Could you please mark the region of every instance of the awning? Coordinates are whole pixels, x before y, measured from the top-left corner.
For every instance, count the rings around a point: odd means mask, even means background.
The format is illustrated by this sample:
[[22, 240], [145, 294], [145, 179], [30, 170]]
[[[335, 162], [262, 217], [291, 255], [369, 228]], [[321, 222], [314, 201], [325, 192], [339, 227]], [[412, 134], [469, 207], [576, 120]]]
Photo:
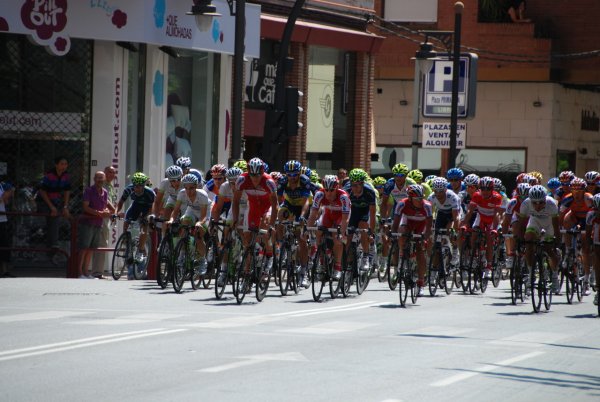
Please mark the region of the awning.
[[[292, 42], [299, 42], [311, 45], [316, 45], [342, 49], [350, 51], [359, 51], [371, 53], [377, 52], [382, 43], [384, 37], [376, 35], [371, 33], [336, 27], [306, 21], [298, 20], [295, 25], [292, 36]], [[271, 15], [261, 14], [261, 37], [280, 41], [288, 19]]]

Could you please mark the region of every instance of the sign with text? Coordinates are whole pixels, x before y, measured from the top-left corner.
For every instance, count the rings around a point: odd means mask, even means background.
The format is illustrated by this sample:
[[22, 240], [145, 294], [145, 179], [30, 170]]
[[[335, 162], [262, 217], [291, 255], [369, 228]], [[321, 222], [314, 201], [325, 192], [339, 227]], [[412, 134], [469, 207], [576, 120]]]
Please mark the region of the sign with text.
[[[425, 72], [423, 92], [423, 117], [437, 117], [450, 118], [451, 114], [452, 98], [453, 62], [451, 58], [447, 55], [441, 55], [439, 60], [435, 60], [430, 70]], [[477, 65], [478, 55], [471, 53], [462, 53], [459, 62], [458, 105], [458, 118], [471, 118], [475, 117], [477, 71]]]
[[81, 133], [82, 129], [81, 127], [82, 115], [78, 113], [47, 113], [5, 110], [0, 110], [0, 131], [32, 132], [45, 133]]
[[[450, 148], [450, 123], [434, 122], [424, 122], [423, 126], [422, 148]], [[458, 123], [457, 127], [456, 146], [457, 149], [464, 149], [466, 142], [466, 123]]]

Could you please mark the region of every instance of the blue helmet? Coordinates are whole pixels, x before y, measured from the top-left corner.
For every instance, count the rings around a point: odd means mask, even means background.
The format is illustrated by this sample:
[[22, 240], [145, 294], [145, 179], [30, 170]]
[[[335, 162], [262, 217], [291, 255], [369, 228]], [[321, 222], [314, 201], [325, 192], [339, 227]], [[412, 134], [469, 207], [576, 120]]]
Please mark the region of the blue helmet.
[[462, 179], [464, 176], [464, 172], [459, 168], [452, 168], [447, 171], [446, 177], [449, 179]]
[[300, 162], [296, 160], [290, 160], [284, 164], [284, 170], [286, 174], [291, 173], [299, 173], [302, 166]]
[[547, 183], [547, 187], [551, 190], [555, 190], [559, 188], [562, 185], [557, 177], [553, 177], [549, 179]]

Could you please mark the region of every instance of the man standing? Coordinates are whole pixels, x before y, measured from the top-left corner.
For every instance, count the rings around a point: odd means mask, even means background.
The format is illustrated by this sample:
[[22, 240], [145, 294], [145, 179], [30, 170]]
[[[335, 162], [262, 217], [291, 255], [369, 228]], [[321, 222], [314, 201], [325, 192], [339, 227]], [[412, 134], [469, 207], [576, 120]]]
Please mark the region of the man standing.
[[100, 240], [100, 235], [103, 224], [103, 218], [108, 218], [115, 209], [108, 201], [108, 192], [103, 186], [105, 179], [105, 172], [99, 171], [94, 174], [94, 184], [86, 189], [83, 196], [83, 213], [80, 220], [79, 231], [79, 248], [82, 250], [80, 256], [80, 278], [84, 278], [93, 279], [94, 277], [87, 274], [89, 263], [93, 253], [89, 248], [97, 248]]
[[[103, 186], [107, 191], [108, 195], [108, 201], [111, 206], [113, 206], [113, 213], [118, 200], [118, 195], [116, 189], [112, 183], [116, 176], [116, 169], [110, 165], [104, 168], [105, 180]], [[106, 252], [96, 252], [92, 262], [92, 275], [97, 278], [102, 278], [105, 268]], [[98, 247], [102, 247], [105, 248], [110, 246], [110, 236], [109, 219], [104, 217], [99, 239]]]

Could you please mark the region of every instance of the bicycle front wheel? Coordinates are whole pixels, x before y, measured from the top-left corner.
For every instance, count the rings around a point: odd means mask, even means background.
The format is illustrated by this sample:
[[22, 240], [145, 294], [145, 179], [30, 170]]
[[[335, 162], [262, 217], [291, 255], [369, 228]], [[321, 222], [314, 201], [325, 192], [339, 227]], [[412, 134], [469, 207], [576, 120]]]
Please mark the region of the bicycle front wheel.
[[320, 300], [327, 275], [325, 272], [325, 267], [322, 260], [322, 250], [318, 249], [313, 261], [311, 272], [312, 281], [311, 286], [312, 290], [313, 300], [317, 302]]
[[124, 232], [119, 238], [115, 247], [112, 261], [112, 265], [111, 269], [112, 273], [113, 280], [119, 280], [123, 273], [128, 271], [129, 267], [133, 262], [132, 254], [130, 232]]
[[185, 279], [186, 274], [191, 264], [191, 260], [189, 240], [186, 238], [182, 238], [178, 243], [175, 250], [174, 259], [173, 279], [172, 281], [175, 292], [180, 293], [182, 290]]
[[354, 280], [354, 278], [357, 266], [357, 256], [356, 249], [353, 243], [348, 250], [344, 250], [343, 255], [343, 270], [341, 279], [342, 283], [341, 289], [343, 297], [348, 297], [350, 293], [350, 289]]
[[[236, 290], [235, 292], [236, 301], [238, 305], [242, 303], [251, 286], [251, 271], [254, 257], [253, 253], [253, 249], [254, 245], [250, 244], [244, 253], [241, 263], [236, 272], [235, 283]], [[246, 270], [246, 265], [248, 267]]]
[[397, 274], [398, 278], [397, 282], [400, 302], [401, 307], [405, 307], [409, 289], [408, 290], [407, 283], [405, 277], [405, 273], [407, 262], [406, 258], [402, 258], [399, 270]]
[[393, 292], [396, 288], [398, 283], [398, 278], [397, 274], [396, 269], [393, 265], [393, 259], [395, 254], [398, 254], [398, 246], [396, 241], [393, 241], [390, 250], [388, 257], [388, 262], [386, 270], [387, 277], [389, 289]]
[[550, 310], [552, 302], [553, 293], [550, 269], [547, 267], [544, 268], [543, 283], [543, 296], [544, 306], [546, 311]]
[[288, 266], [290, 262], [290, 250], [287, 243], [284, 243], [280, 249], [279, 258], [277, 262], [276, 285], [278, 284], [282, 296], [286, 296], [290, 287], [289, 268]]
[[264, 255], [256, 257], [255, 256], [253, 266], [254, 264], [253, 271], [256, 275], [256, 279], [255, 294], [257, 301], [262, 302], [264, 299], [268, 290], [271, 275], [270, 270], [268, 272], [265, 266], [267, 259]]
[[172, 247], [172, 240], [169, 236], [165, 236], [161, 242], [159, 249], [158, 255], [157, 272], [156, 274], [157, 278], [157, 284], [164, 290], [167, 286], [169, 281], [169, 277], [171, 269], [173, 252]]
[[427, 274], [427, 280], [430, 296], [433, 297], [437, 294], [438, 281], [438, 274], [439, 276], [438, 266], [441, 265], [441, 253], [437, 246], [434, 250], [434, 254], [430, 257], [428, 269]]
[[534, 313], [538, 313], [540, 311], [541, 303], [543, 296], [543, 286], [540, 285], [540, 281], [544, 280], [540, 276], [540, 268], [541, 261], [536, 261], [536, 264], [532, 271], [530, 280], [531, 298]]

